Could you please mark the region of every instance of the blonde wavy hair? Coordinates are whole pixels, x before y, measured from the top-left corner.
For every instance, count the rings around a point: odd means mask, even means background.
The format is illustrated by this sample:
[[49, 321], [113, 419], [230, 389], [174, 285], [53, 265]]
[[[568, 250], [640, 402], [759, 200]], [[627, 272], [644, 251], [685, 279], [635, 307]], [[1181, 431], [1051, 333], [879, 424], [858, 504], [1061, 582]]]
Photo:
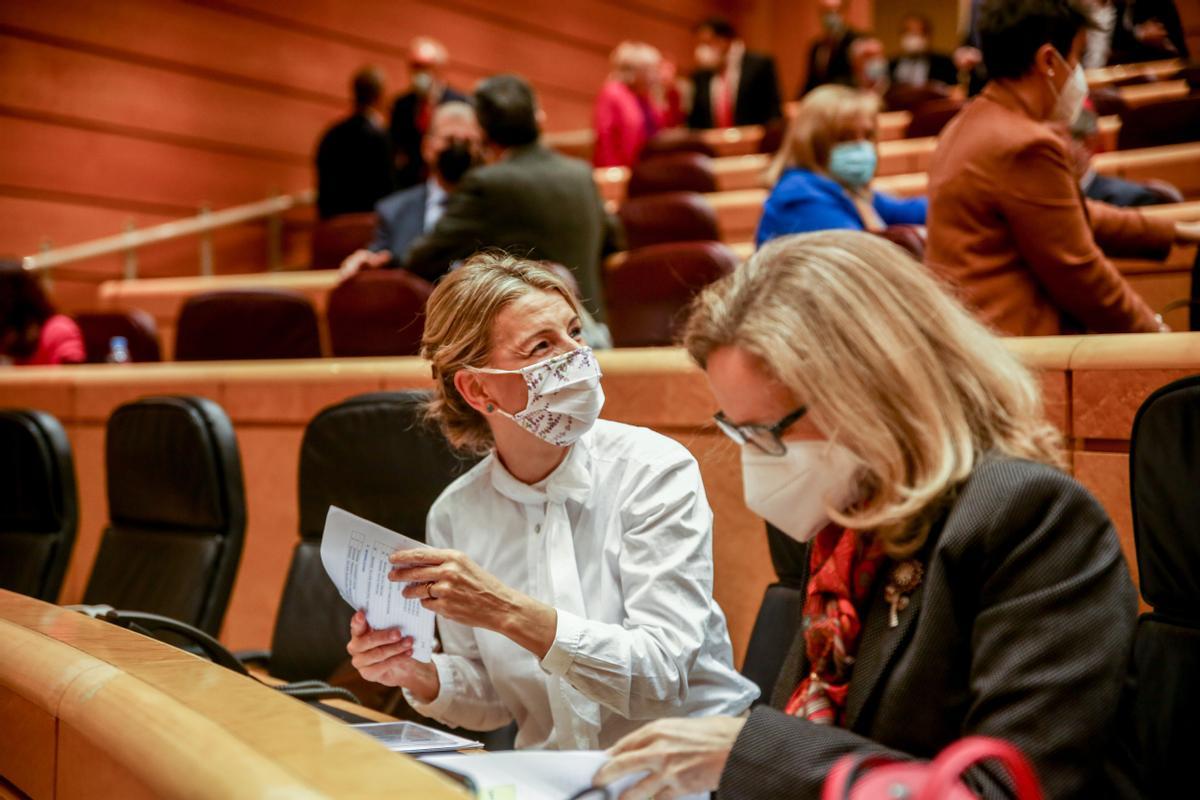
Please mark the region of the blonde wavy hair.
[[483, 252], [473, 256], [439, 283], [428, 300], [420, 355], [431, 363], [435, 387], [426, 408], [426, 418], [440, 428], [455, 449], [477, 455], [488, 453], [495, 443], [485, 417], [467, 403], [454, 385], [454, 375], [465, 367], [486, 366], [494, 347], [494, 322], [499, 313], [513, 301], [532, 292], [557, 292], [578, 314], [581, 310], [577, 299], [564, 281], [548, 268], [536, 262], [499, 252]]
[[801, 168], [822, 174], [826, 172], [831, 150], [839, 141], [844, 132], [863, 114], [875, 119], [879, 110], [879, 99], [875, 94], [843, 86], [830, 84], [818, 87], [806, 95], [800, 104], [795, 117], [790, 124], [782, 145], [773, 158], [763, 177], [767, 185], [772, 187], [787, 168]]
[[1038, 384], [1001, 341], [975, 320], [904, 250], [878, 236], [852, 231], [825, 231], [779, 238], [764, 246], [740, 269], [706, 288], [694, 301], [684, 333], [684, 346], [702, 368], [719, 348], [735, 346], [761, 360], [768, 373], [808, 405], [814, 423], [829, 439], [849, 449], [861, 463], [864, 498], [850, 510], [829, 509], [831, 519], [857, 530], [876, 532], [890, 556], [903, 559], [922, 547], [938, 511], [988, 451], [1063, 467], [1061, 436], [1045, 419]]

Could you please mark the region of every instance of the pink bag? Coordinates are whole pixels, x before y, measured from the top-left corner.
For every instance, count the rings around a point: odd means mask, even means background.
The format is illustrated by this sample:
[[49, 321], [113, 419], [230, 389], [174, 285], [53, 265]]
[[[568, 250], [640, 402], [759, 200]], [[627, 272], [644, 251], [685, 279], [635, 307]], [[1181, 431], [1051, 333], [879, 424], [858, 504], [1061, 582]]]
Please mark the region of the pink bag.
[[823, 789], [822, 800], [973, 800], [977, 797], [958, 779], [967, 769], [980, 762], [995, 759], [1006, 767], [1015, 787], [1017, 800], [1042, 800], [1042, 793], [1033, 770], [1023, 755], [1009, 743], [993, 738], [974, 736], [960, 740], [945, 749], [931, 762], [899, 761], [883, 755], [848, 755], [838, 760], [827, 777]]

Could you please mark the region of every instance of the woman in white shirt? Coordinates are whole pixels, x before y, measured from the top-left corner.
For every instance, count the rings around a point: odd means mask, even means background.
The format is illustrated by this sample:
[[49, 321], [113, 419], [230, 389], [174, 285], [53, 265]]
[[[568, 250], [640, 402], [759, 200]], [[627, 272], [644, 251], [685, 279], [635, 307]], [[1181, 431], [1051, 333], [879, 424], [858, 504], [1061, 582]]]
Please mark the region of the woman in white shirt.
[[446, 489], [429, 511], [426, 537], [434, 549], [396, 552], [391, 579], [412, 582], [404, 591], [438, 614], [442, 648], [430, 664], [412, 660], [412, 641], [396, 630], [369, 631], [361, 612], [351, 622], [353, 665], [366, 679], [403, 688], [415, 710], [451, 725], [484, 731], [517, 721], [517, 748], [586, 749], [606, 747], [650, 719], [744, 713], [759, 692], [734, 670], [725, 618], [712, 597], [711, 514], [696, 461], [682, 445], [649, 430], [597, 419], [603, 400], [595, 357], [583, 344], [578, 301], [557, 277], [534, 263], [502, 255], [479, 255], [445, 278], [429, 299], [422, 353], [431, 363], [436, 386], [428, 412], [456, 448], [488, 455]]

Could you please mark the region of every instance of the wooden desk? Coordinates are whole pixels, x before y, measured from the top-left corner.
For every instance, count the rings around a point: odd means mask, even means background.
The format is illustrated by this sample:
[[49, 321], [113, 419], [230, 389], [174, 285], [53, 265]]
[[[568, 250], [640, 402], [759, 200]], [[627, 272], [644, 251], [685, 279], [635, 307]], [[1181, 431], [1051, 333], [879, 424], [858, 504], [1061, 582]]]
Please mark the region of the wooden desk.
[[1123, 101], [1130, 107], [1138, 107], [1166, 101], [1184, 98], [1190, 93], [1190, 88], [1185, 80], [1162, 80], [1151, 83], [1138, 84], [1119, 87], [1118, 91]]
[[32, 798], [239, 798], [294, 797], [466, 798], [466, 793], [437, 772], [386, 748], [329, 716], [254, 681], [162, 643], [58, 607], [0, 589], [0, 775]]
[[1177, 58], [1155, 61], [1121, 65], [1086, 70], [1085, 74], [1090, 88], [1098, 88], [1110, 85], [1114, 82], [1132, 77], [1144, 76], [1159, 79], [1175, 75], [1183, 66], [1183, 62]]

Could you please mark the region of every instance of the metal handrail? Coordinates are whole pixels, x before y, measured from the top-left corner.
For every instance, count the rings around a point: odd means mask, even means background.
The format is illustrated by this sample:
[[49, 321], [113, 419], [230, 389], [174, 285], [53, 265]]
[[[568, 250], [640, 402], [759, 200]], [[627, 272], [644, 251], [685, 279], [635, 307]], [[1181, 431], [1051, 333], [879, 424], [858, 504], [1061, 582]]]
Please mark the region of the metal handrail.
[[219, 229], [264, 218], [269, 218], [268, 251], [268, 267], [276, 269], [281, 256], [279, 215], [293, 208], [314, 204], [316, 191], [309, 189], [294, 194], [278, 196], [214, 212], [204, 209], [195, 217], [177, 220], [138, 230], [131, 228], [122, 233], [26, 256], [22, 261], [23, 269], [34, 271], [46, 271], [65, 264], [111, 254], [124, 253], [124, 278], [137, 278], [137, 252], [141, 247], [190, 236], [201, 236], [200, 272], [204, 275], [213, 275], [212, 241], [211, 233]]

